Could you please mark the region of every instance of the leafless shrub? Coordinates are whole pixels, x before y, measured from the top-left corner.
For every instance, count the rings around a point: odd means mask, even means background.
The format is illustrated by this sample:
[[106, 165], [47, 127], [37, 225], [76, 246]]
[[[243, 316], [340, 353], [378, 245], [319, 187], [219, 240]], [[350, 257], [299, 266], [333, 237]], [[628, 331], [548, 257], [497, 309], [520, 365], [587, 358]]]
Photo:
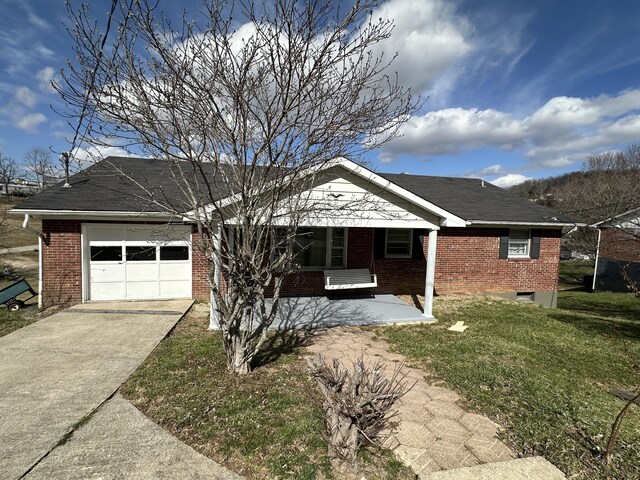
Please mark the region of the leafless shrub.
[[402, 365], [397, 366], [389, 379], [384, 374], [384, 365], [381, 361], [368, 366], [361, 356], [355, 361], [351, 370], [342, 367], [336, 359], [329, 365], [321, 354], [312, 356], [306, 358], [309, 370], [316, 381], [323, 396], [323, 407], [325, 414], [325, 423], [328, 439], [329, 456], [334, 467], [341, 468], [348, 466], [354, 467], [358, 450], [364, 446], [383, 443], [393, 426], [393, 419], [398, 412], [392, 410], [395, 402], [411, 388], [407, 386], [406, 375], [401, 372]]

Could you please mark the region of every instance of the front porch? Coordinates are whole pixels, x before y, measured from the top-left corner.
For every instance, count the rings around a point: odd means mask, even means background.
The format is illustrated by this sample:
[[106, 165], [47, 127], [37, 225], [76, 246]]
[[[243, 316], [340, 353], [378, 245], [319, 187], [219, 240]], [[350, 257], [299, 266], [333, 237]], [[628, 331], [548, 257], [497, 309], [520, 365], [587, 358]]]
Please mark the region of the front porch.
[[434, 322], [433, 317], [429, 318], [425, 317], [419, 309], [406, 303], [394, 295], [389, 294], [371, 295], [354, 295], [347, 297], [331, 298], [324, 296], [281, 298], [277, 318], [270, 329], [284, 330], [295, 329], [312, 329], [347, 326], [372, 325], [423, 322]]

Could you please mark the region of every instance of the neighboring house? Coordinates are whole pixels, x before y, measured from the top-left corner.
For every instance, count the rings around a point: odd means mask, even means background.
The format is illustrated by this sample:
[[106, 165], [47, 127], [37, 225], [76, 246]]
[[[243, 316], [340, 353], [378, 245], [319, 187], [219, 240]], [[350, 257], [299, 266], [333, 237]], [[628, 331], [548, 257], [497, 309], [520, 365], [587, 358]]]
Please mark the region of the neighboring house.
[[[17, 181], [8, 184], [8, 191], [9, 195], [20, 196], [27, 196], [35, 194], [38, 190], [38, 185], [30, 182], [24, 181]], [[5, 195], [4, 184], [0, 183], [0, 195]]]
[[629, 282], [635, 283], [636, 287], [640, 289], [640, 207], [639, 207], [607, 220], [592, 225], [599, 229], [598, 245], [593, 284], [593, 290], [597, 292], [607, 291], [616, 292], [629, 292]]
[[[354, 293], [354, 290], [331, 290], [332, 280], [326, 280], [326, 270], [371, 273], [364, 279], [355, 275], [357, 286], [369, 286], [356, 292], [427, 295], [426, 316], [430, 316], [434, 285], [437, 293], [495, 293], [511, 299], [525, 298], [546, 306], [555, 306], [562, 227], [573, 226], [571, 219], [477, 179], [390, 174], [377, 174], [347, 160], [339, 160], [320, 172], [313, 193], [323, 198], [367, 198], [363, 205], [376, 204], [375, 210], [364, 206], [360, 210], [305, 217], [309, 247], [300, 258], [302, 270], [285, 281], [283, 296], [322, 296], [328, 294]], [[208, 262], [196, 247], [198, 232], [190, 222], [186, 202], [183, 216], [172, 216], [148, 198], [145, 188], [174, 200], [182, 197], [171, 175], [172, 163], [151, 159], [111, 157], [71, 177], [71, 188], [56, 185], [27, 200], [11, 212], [41, 218], [43, 231], [41, 255], [42, 289], [46, 302], [189, 297], [208, 300]], [[226, 198], [221, 184], [219, 198]]]

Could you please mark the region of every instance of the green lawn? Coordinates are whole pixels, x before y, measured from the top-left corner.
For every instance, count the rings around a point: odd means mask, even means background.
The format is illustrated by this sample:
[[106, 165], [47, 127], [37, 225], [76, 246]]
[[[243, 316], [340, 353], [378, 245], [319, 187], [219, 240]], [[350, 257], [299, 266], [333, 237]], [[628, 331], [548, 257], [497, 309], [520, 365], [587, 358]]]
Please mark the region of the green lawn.
[[[22, 228], [24, 217], [19, 215], [10, 215], [6, 212], [19, 205], [22, 200], [21, 198], [11, 197], [7, 200], [5, 197], [0, 195], [0, 231], [2, 235], [0, 235], [0, 248], [27, 246], [38, 244], [38, 237], [32, 232]], [[38, 219], [32, 219], [29, 225], [38, 231], [41, 231], [41, 221]]]
[[[227, 373], [220, 335], [206, 331], [206, 320], [186, 317], [121, 388], [123, 395], [148, 416], [172, 433], [205, 455], [247, 477], [265, 479], [283, 478], [296, 479], [333, 478], [328, 461], [322, 414], [315, 385], [307, 372], [303, 359], [296, 349], [278, 352], [276, 360], [246, 376], [235, 376]], [[414, 477], [386, 451], [364, 453], [361, 460], [362, 473], [353, 479], [397, 478], [402, 480]]]
[[580, 287], [584, 287], [584, 276], [594, 275], [594, 266], [595, 262], [592, 260], [582, 260], [573, 259], [569, 260], [564, 260], [560, 261], [559, 274], [559, 288], [563, 289]]
[[38, 319], [33, 312], [26, 314], [22, 311], [12, 312], [8, 310], [4, 305], [0, 305], [0, 337], [8, 334], [16, 330], [32, 323]]
[[[627, 479], [640, 477], [640, 408], [633, 408], [623, 427], [610, 470], [605, 474], [602, 468], [601, 454], [606, 444], [611, 423], [625, 403], [609, 393], [613, 388], [636, 392], [640, 385], [640, 301], [628, 294], [590, 294], [582, 292], [560, 292], [557, 309], [546, 309], [495, 300], [456, 300], [454, 304], [443, 298], [436, 302], [435, 314], [440, 321], [434, 325], [377, 328], [376, 333], [390, 342], [393, 350], [406, 355], [410, 363], [426, 368], [439, 381], [456, 390], [467, 400], [470, 409], [484, 413], [507, 428], [506, 435], [512, 446], [523, 455], [541, 454], [566, 473], [577, 479], [606, 478]], [[470, 328], [463, 334], [446, 330], [453, 322], [464, 320]]]

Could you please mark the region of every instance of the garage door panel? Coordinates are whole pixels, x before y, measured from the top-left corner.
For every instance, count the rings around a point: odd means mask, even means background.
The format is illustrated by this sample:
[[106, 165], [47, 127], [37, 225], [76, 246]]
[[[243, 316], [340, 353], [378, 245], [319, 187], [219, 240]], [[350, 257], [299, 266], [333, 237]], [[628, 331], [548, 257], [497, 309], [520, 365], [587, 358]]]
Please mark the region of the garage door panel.
[[123, 264], [113, 264], [95, 263], [91, 265], [90, 272], [90, 278], [91, 282], [120, 282], [125, 281]]
[[91, 300], [110, 300], [122, 298], [125, 298], [125, 290], [123, 282], [106, 282], [102, 283], [92, 283], [91, 288]]
[[126, 278], [127, 281], [156, 281], [158, 276], [158, 266], [156, 262], [147, 263], [137, 262], [128, 262], [125, 264]]
[[189, 280], [191, 277], [191, 265], [186, 263], [182, 264], [178, 264], [174, 263], [173, 264], [160, 262], [160, 268], [159, 277], [161, 281], [166, 280]]
[[185, 298], [191, 296], [191, 284], [184, 281], [160, 281], [160, 296], [164, 298]]
[[126, 298], [131, 299], [150, 299], [159, 298], [159, 289], [157, 281], [128, 281], [126, 284]]

